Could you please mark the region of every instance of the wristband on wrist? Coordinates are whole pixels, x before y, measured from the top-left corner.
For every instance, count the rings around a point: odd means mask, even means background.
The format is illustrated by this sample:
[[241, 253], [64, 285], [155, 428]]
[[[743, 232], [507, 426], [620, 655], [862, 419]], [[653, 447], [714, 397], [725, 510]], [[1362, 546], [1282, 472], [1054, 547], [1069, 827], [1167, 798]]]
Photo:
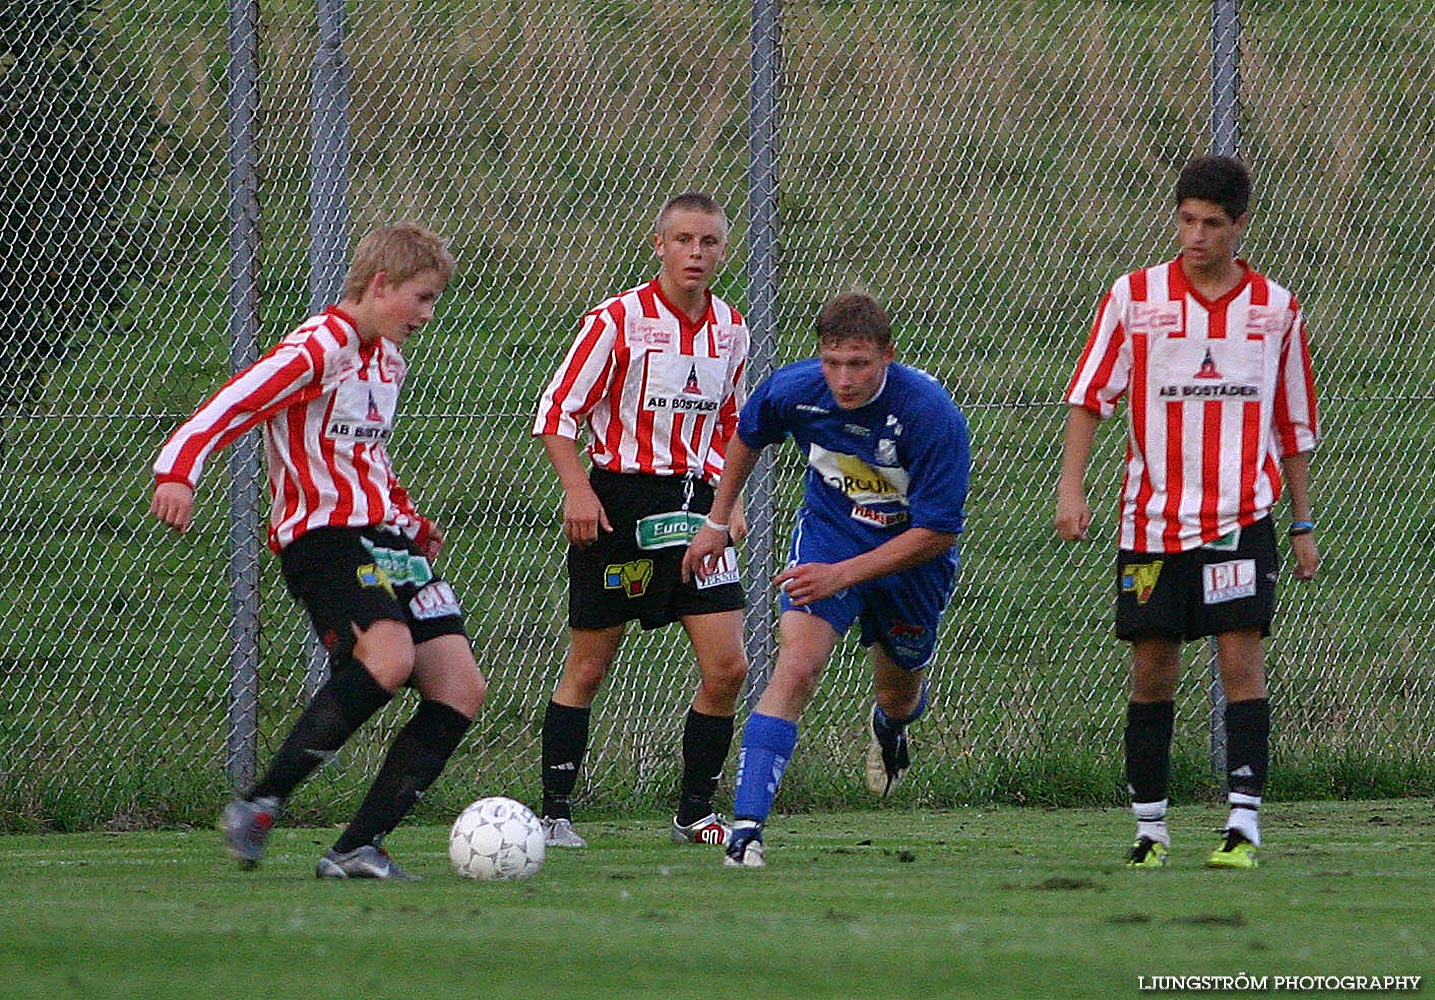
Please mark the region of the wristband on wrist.
[[1287, 534], [1292, 537], [1313, 533], [1315, 529], [1315, 525], [1313, 521], [1307, 520], [1292, 521]]
[[730, 524], [714, 521], [711, 516], [705, 516], [704, 521], [704, 526], [712, 529], [726, 532], [730, 528]]

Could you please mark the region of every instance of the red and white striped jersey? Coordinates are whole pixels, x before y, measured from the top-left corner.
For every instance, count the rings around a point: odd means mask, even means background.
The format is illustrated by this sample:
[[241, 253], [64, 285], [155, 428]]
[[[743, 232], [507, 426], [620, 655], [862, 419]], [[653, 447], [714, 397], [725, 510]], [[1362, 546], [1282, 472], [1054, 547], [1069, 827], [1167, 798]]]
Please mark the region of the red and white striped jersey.
[[577, 438], [584, 422], [592, 435], [587, 450], [594, 466], [615, 472], [673, 475], [691, 474], [715, 483], [722, 471], [727, 443], [735, 429], [745, 396], [743, 377], [749, 346], [749, 333], [740, 313], [711, 293], [705, 319], [696, 323], [672, 308], [655, 280], [602, 302], [582, 318], [577, 337], [542, 396], [532, 434]]
[[308, 530], [321, 527], [361, 527], [385, 523], [420, 541], [432, 526], [419, 513], [394, 474], [385, 444], [390, 435], [406, 366], [397, 346], [382, 338], [368, 345], [361, 342], [351, 319], [335, 306], [308, 320], [249, 367], [236, 374], [176, 430], [164, 446], [153, 467], [158, 481], [196, 485], [209, 454], [262, 423], [272, 509], [268, 533], [270, 547], [277, 552]]
[[1125, 394], [1128, 435], [1125, 476], [1121, 493], [1120, 548], [1141, 552], [1176, 552], [1194, 548], [1267, 515], [1282, 489], [1281, 456], [1311, 451], [1318, 437], [1315, 391], [1307, 338], [1300, 308], [1293, 294], [1239, 261], [1245, 276], [1235, 288], [1217, 301], [1207, 301], [1189, 286], [1178, 259], [1120, 277], [1100, 302], [1093, 327], [1066, 393], [1066, 402], [1107, 419]]

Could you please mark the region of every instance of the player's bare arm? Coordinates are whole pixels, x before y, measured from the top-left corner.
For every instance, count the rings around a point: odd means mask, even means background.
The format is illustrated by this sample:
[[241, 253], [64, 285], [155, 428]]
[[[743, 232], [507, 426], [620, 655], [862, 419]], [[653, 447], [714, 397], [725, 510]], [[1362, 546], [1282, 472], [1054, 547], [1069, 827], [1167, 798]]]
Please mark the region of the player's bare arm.
[[749, 527], [746, 517], [744, 497], [740, 492], [729, 516], [729, 532], [734, 542], [740, 542], [745, 539], [748, 533]]
[[[1309, 492], [1310, 476], [1309, 472], [1310, 452], [1304, 452], [1282, 457], [1282, 470], [1290, 500], [1290, 516], [1292, 523], [1313, 520]], [[1295, 574], [1299, 580], [1308, 581], [1314, 578], [1318, 570], [1320, 559], [1314, 531], [1308, 533], [1292, 535], [1290, 539], [1292, 551], [1296, 561]]]
[[151, 513], [164, 523], [180, 533], [187, 532], [192, 522], [194, 498], [194, 491], [185, 484], [174, 482], [165, 482], [156, 485], [151, 504]]
[[591, 544], [597, 539], [599, 530], [609, 532], [613, 530], [602, 504], [592, 489], [578, 454], [577, 441], [561, 435], [541, 435], [540, 439], [546, 455], [557, 473], [565, 494], [563, 515], [564, 535], [569, 543], [580, 546]]
[[789, 567], [777, 574], [774, 581], [798, 607], [826, 598], [856, 584], [911, 568], [947, 552], [956, 543], [957, 535], [914, 526], [872, 550], [837, 563], [806, 563]]
[[[735, 540], [739, 537], [734, 530], [741, 516], [741, 492], [756, 466], [760, 449], [753, 450], [735, 434], [729, 444], [722, 474], [707, 522], [726, 526], [722, 528], [709, 527], [706, 523], [689, 543], [681, 568], [682, 579], [687, 583], [694, 575], [705, 576], [713, 571], [726, 548], [728, 536], [731, 532]], [[745, 517], [742, 534], [746, 533]]]
[[430, 560], [437, 559], [446, 544], [446, 536], [443, 530], [436, 524], [430, 522], [429, 527], [420, 546], [425, 556]]
[[1085, 540], [1092, 520], [1092, 513], [1085, 495], [1084, 478], [1099, 421], [1098, 415], [1081, 407], [1069, 407], [1068, 411], [1060, 477], [1057, 492], [1055, 527], [1058, 536], [1065, 541]]

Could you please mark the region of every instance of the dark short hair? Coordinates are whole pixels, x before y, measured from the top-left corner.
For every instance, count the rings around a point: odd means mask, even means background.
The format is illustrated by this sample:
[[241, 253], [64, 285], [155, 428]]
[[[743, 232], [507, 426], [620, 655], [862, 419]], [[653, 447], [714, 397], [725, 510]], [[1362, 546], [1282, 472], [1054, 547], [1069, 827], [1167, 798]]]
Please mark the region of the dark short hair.
[[885, 310], [875, 299], [863, 293], [850, 292], [837, 295], [825, 304], [819, 312], [815, 322], [816, 333], [819, 344], [836, 343], [852, 340], [867, 340], [884, 350], [892, 344], [890, 320]]
[[1181, 170], [1175, 189], [1175, 203], [1178, 207], [1183, 201], [1191, 198], [1205, 200], [1221, 206], [1232, 220], [1238, 219], [1248, 211], [1252, 186], [1249, 172], [1241, 161], [1232, 156], [1205, 156], [1191, 161]]

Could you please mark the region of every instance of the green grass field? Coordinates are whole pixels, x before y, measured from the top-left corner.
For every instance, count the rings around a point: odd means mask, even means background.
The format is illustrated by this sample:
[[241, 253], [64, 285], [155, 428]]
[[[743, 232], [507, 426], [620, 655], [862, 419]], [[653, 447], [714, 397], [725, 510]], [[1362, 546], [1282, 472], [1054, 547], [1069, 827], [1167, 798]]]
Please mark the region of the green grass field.
[[1254, 872], [1211, 871], [1201, 865], [1225, 814], [1209, 805], [1173, 809], [1173, 863], [1163, 871], [1127, 872], [1119, 861], [1130, 827], [1125, 810], [968, 809], [928, 813], [901, 810], [773, 818], [766, 871], [724, 870], [715, 849], [668, 844], [662, 818], [585, 824], [589, 850], [554, 852], [536, 878], [522, 883], [470, 883], [450, 874], [443, 827], [406, 825], [389, 839], [395, 856], [425, 881], [412, 884], [318, 882], [311, 873], [333, 830], [280, 828], [261, 870], [242, 873], [223, 855], [214, 830], [6, 837], [0, 843], [1, 994], [10, 1000], [254, 997], [416, 1000], [423, 998], [894, 998], [1107, 998], [1139, 995], [1159, 976], [1289, 976], [1426, 976], [1435, 971], [1435, 876], [1427, 854], [1435, 829], [1435, 807], [1426, 799], [1269, 805], [1262, 868]]

